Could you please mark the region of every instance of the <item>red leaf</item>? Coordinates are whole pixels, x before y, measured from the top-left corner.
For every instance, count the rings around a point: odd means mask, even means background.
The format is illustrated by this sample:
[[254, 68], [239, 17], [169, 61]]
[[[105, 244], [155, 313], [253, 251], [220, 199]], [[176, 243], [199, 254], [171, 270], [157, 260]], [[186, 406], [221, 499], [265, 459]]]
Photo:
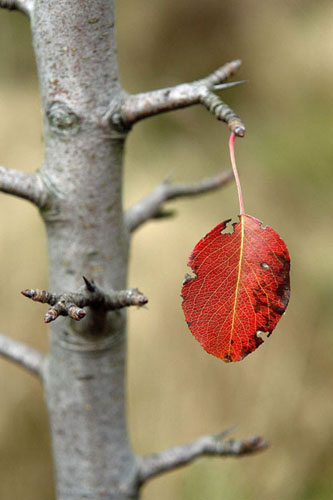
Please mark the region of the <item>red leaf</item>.
[[192, 333], [206, 351], [226, 361], [239, 361], [252, 352], [262, 343], [261, 333], [266, 332], [270, 335], [288, 305], [290, 292], [289, 279], [290, 259], [286, 245], [275, 231], [268, 226], [263, 228], [260, 221], [251, 216], [243, 214], [239, 217], [240, 222], [233, 224], [234, 232], [222, 234], [230, 220], [220, 223], [198, 242], [190, 255], [188, 264], [197, 276], [193, 278], [187, 276], [182, 287], [183, 307], [185, 318]]

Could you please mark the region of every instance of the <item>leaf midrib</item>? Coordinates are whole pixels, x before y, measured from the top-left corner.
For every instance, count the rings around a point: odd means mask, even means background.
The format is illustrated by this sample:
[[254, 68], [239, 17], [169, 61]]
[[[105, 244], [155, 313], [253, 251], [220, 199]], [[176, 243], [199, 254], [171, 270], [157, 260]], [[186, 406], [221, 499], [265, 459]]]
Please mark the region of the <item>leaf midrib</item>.
[[235, 290], [235, 294], [234, 303], [232, 314], [232, 322], [230, 332], [228, 355], [230, 356], [231, 346], [231, 341], [233, 337], [235, 319], [236, 315], [237, 302], [238, 298], [239, 287], [241, 276], [242, 265], [244, 246], [244, 216], [240, 214], [241, 226], [241, 234], [240, 251], [238, 265], [238, 272]]

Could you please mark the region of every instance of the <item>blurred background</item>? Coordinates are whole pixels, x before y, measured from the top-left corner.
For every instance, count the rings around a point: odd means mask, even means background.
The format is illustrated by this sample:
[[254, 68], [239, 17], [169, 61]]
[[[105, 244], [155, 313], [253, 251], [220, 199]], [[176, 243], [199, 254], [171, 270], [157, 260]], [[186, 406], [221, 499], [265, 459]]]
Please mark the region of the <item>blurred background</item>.
[[[236, 425], [235, 438], [263, 435], [272, 445], [263, 454], [239, 459], [200, 459], [193, 465], [150, 482], [143, 490], [143, 500], [258, 500], [325, 500], [333, 497], [333, 401], [332, 397], [333, 315], [333, 237], [332, 233], [333, 127], [333, 2], [321, 0], [241, 0], [234, 2], [217, 0], [167, 0], [131, 2], [124, 0], [118, 4], [118, 44], [121, 79], [127, 91], [136, 92], [171, 85], [203, 77], [225, 62], [240, 57], [244, 64], [236, 78], [249, 79], [249, 84], [223, 92], [223, 97], [242, 117], [247, 127], [246, 139], [236, 141], [236, 151], [247, 212], [275, 228], [287, 243], [292, 259], [292, 293], [289, 308], [270, 339], [241, 363], [226, 364], [204, 352], [187, 329], [181, 308], [180, 290], [188, 255], [197, 241], [219, 222], [238, 215], [237, 191], [233, 183], [219, 192], [199, 198], [169, 203], [177, 212], [176, 218], [147, 224], [134, 236], [129, 284], [143, 290], [150, 300], [147, 310], [130, 310], [128, 396], [131, 442], [138, 453], [149, 453]], [[136, 126], [127, 143], [124, 198], [126, 207], [142, 197], [170, 173], [176, 181], [195, 181], [228, 167], [227, 128], [199, 106], [153, 118]], [[46, 500], [54, 498], [47, 417], [40, 385], [32, 376], [0, 359], [0, 499]], [[18, 293], [25, 287], [47, 287], [47, 260], [45, 234], [37, 210], [28, 203], [0, 193], [1, 224], [0, 229], [0, 331], [47, 351], [47, 332], [43, 322], [44, 306], [30, 303]], [[0, 11], [0, 165], [33, 172], [41, 163], [43, 155], [40, 104], [28, 22], [20, 13]]]

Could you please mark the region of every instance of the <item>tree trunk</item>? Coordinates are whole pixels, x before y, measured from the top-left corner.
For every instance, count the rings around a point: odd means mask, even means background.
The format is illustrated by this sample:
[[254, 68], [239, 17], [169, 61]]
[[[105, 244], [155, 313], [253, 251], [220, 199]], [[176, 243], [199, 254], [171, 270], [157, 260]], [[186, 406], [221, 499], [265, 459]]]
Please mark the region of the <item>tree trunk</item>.
[[[102, 118], [110, 102], [119, 101], [122, 93], [119, 81], [116, 53], [114, 2], [109, 0], [70, 1], [36, 2], [31, 22], [41, 92], [44, 128], [45, 158], [40, 174], [51, 193], [48, 205], [42, 212], [47, 231], [49, 252], [50, 288], [55, 291], [76, 290], [82, 282], [83, 274], [93, 279], [105, 289], [123, 289], [126, 283], [128, 238], [124, 230], [122, 204], [122, 165], [124, 137], [102, 124]], [[135, 458], [128, 444], [125, 408], [125, 393], [126, 325], [124, 312], [104, 312], [90, 310], [86, 320], [78, 323], [69, 318], [52, 323], [50, 352], [44, 368], [45, 394], [49, 411], [59, 500], [134, 498], [133, 482], [136, 474]]]

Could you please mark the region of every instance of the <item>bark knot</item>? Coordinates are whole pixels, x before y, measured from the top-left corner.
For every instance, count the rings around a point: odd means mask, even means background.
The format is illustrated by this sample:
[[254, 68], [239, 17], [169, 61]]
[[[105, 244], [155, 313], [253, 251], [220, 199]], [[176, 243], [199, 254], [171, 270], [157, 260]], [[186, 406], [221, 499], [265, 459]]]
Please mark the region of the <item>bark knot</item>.
[[59, 101], [53, 101], [49, 106], [46, 113], [51, 130], [58, 135], [62, 136], [66, 136], [75, 134], [79, 131], [80, 127], [81, 121], [80, 117], [73, 112], [66, 104]]

